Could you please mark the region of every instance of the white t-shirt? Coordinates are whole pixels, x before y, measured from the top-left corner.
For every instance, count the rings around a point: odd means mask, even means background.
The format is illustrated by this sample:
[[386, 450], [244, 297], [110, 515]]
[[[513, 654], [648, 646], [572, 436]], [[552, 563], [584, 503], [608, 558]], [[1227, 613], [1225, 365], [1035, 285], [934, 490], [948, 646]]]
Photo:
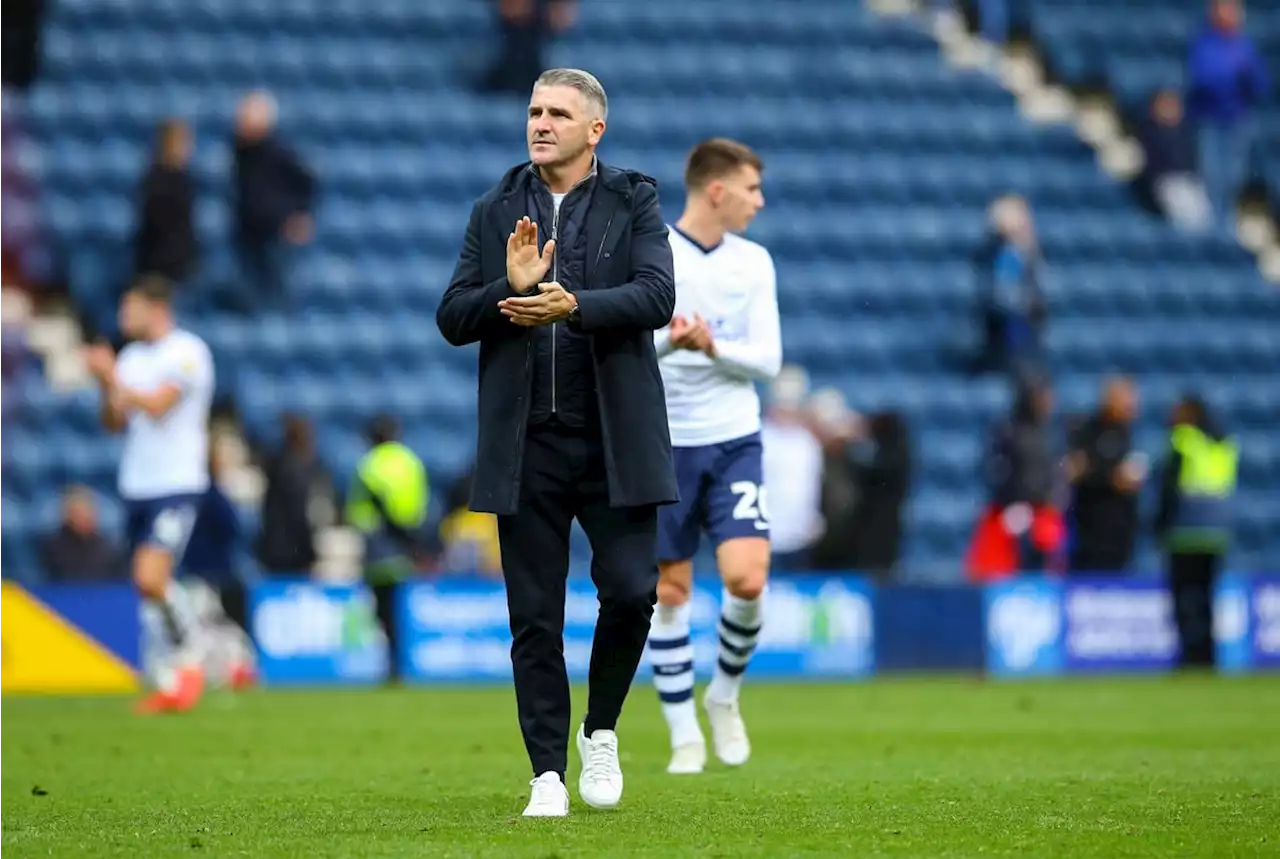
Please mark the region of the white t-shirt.
[[780, 323], [776, 294], [776, 275], [771, 255], [763, 246], [729, 233], [716, 248], [706, 249], [673, 227], [669, 231], [674, 263], [676, 297], [675, 314], [692, 321], [697, 313], [709, 324], [719, 354], [714, 360], [699, 352], [671, 347], [669, 326], [654, 333], [665, 390], [672, 443], [679, 448], [718, 444], [760, 431], [760, 402], [754, 382], [773, 379], [782, 364]]
[[818, 439], [804, 426], [766, 421], [762, 431], [763, 458], [762, 469], [769, 500], [770, 539], [773, 549], [778, 552], [795, 552], [809, 547], [823, 534], [824, 528], [821, 506], [823, 451]]
[[154, 342], [133, 342], [123, 349], [117, 360], [116, 377], [121, 386], [144, 393], [151, 393], [168, 384], [178, 385], [183, 395], [163, 417], [154, 420], [139, 408], [126, 415], [125, 444], [118, 477], [118, 491], [124, 500], [145, 500], [174, 495], [204, 493], [211, 485], [208, 467], [209, 445], [208, 425], [214, 389], [214, 368], [211, 354], [206, 344], [194, 334], [176, 329]]

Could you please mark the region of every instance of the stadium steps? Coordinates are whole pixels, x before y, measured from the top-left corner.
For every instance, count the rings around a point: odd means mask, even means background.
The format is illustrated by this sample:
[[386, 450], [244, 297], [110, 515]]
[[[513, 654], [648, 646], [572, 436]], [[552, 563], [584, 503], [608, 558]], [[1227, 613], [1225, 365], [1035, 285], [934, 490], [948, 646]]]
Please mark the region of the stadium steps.
[[[955, 68], [985, 68], [1011, 92], [1018, 96], [1021, 113], [1032, 123], [1055, 122], [1072, 125], [1081, 139], [1097, 151], [1100, 165], [1118, 181], [1127, 182], [1138, 176], [1145, 156], [1138, 141], [1125, 134], [1116, 94], [1077, 93], [1050, 81], [1043, 47], [1033, 40], [1016, 42], [1002, 48], [992, 45], [967, 29], [961, 16], [952, 10], [933, 12], [930, 30]], [[1241, 202], [1238, 208], [1235, 235], [1241, 245], [1256, 257], [1261, 274], [1270, 282], [1280, 284], [1280, 227], [1268, 206]], [[916, 5], [907, 0], [875, 0], [869, 6], [884, 15], [916, 13], [931, 6], [927, 1]]]

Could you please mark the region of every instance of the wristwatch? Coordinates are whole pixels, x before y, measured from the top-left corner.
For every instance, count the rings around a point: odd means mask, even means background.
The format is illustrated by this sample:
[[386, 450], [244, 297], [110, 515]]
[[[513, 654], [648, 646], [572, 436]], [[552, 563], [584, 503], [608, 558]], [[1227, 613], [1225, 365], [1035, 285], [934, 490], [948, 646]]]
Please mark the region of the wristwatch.
[[569, 312], [567, 319], [568, 323], [575, 324], [580, 321], [580, 304], [576, 302]]

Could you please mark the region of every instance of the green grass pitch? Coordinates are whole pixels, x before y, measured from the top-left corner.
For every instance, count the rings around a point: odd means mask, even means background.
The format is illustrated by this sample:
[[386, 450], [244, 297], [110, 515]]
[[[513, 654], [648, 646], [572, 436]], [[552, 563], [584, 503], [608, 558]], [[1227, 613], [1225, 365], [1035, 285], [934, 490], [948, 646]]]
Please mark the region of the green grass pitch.
[[733, 772], [714, 763], [702, 777], [666, 776], [666, 737], [653, 690], [638, 683], [620, 729], [626, 785], [622, 806], [611, 812], [592, 812], [576, 800], [576, 761], [571, 760], [572, 815], [566, 820], [523, 820], [529, 775], [508, 689], [280, 691], [211, 695], [195, 714], [155, 719], [134, 717], [127, 701], [7, 698], [3, 702], [3, 849], [5, 858], [226, 857], [321, 859], [432, 857], [831, 857], [1280, 857], [1280, 678], [1172, 677], [1017, 683], [932, 678], [890, 679], [842, 685], [748, 685], [743, 702], [756, 753], [747, 767]]

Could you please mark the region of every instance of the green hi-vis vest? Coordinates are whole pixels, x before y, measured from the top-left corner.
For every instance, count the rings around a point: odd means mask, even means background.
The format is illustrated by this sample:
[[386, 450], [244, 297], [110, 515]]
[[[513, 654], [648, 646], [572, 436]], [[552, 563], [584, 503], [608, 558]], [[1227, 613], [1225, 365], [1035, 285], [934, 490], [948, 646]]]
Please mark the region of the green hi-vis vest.
[[1230, 439], [1214, 440], [1196, 426], [1181, 424], [1173, 430], [1171, 441], [1173, 449], [1181, 455], [1181, 467], [1178, 476], [1179, 503], [1176, 517], [1168, 537], [1169, 547], [1175, 551], [1220, 553], [1226, 551], [1231, 537], [1229, 503], [1236, 486], [1239, 454], [1236, 442]]
[[418, 529], [425, 520], [429, 498], [429, 486], [425, 468], [416, 454], [400, 442], [387, 442], [370, 450], [360, 461], [346, 507], [346, 519], [368, 537], [381, 534], [385, 522], [407, 530]]

